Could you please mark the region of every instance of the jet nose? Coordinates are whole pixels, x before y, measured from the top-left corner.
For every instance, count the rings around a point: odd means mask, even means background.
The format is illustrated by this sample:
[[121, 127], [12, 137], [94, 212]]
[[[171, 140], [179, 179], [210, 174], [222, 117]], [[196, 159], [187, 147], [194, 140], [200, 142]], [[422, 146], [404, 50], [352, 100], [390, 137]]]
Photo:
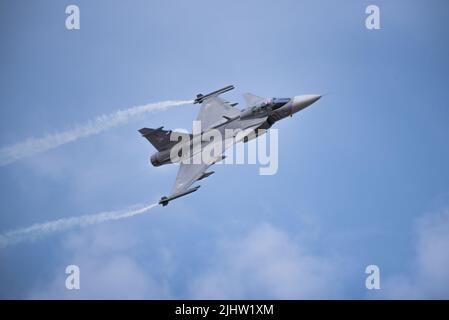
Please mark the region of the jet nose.
[[292, 100], [292, 109], [293, 113], [297, 112], [309, 106], [321, 98], [321, 95], [303, 95], [301, 96], [295, 96]]

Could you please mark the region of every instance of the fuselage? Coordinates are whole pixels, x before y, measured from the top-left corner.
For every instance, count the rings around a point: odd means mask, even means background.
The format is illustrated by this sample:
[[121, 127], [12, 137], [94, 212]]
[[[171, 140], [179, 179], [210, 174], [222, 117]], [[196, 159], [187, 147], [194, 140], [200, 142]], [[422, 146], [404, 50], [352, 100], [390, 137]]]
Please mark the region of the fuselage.
[[[196, 152], [193, 150], [200, 150], [206, 145], [212, 142], [203, 140], [201, 136], [211, 130], [218, 130], [224, 138], [226, 135], [226, 130], [248, 130], [252, 131], [241, 140], [246, 142], [257, 137], [261, 133], [270, 128], [274, 123], [298, 112], [309, 106], [320, 99], [321, 95], [303, 95], [290, 98], [274, 98], [266, 99], [254, 105], [242, 110], [239, 115], [233, 118], [206, 129], [202, 134], [195, 136], [186, 142], [190, 157]], [[184, 159], [184, 155], [180, 154], [177, 161], [173, 161], [170, 148], [167, 150], [159, 151], [151, 156], [151, 162], [153, 166], [159, 166], [176, 162], [180, 162]], [[260, 119], [265, 119], [262, 123]]]

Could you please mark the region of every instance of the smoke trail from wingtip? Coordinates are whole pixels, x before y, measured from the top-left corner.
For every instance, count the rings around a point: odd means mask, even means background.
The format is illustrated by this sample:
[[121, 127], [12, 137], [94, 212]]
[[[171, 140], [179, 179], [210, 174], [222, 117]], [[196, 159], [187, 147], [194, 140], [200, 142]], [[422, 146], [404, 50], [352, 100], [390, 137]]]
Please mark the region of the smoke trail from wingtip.
[[64, 218], [57, 220], [42, 223], [34, 224], [29, 227], [22, 228], [10, 231], [0, 235], [0, 248], [4, 248], [8, 246], [29, 240], [34, 240], [40, 237], [53, 233], [65, 231], [77, 227], [85, 227], [90, 225], [94, 225], [109, 221], [125, 219], [146, 213], [158, 205], [158, 203], [155, 203], [142, 208], [128, 211], [117, 211], [105, 212], [89, 215], [85, 215], [77, 217]]
[[81, 125], [76, 126], [75, 128], [47, 135], [41, 138], [30, 138], [17, 144], [0, 148], [0, 167], [9, 164], [26, 157], [55, 148], [70, 142], [99, 133], [117, 126], [125, 124], [133, 118], [146, 113], [168, 109], [168, 108], [192, 103], [194, 101], [188, 100], [179, 100], [175, 101], [167, 101], [148, 104], [140, 106], [136, 106], [126, 109], [117, 111], [113, 113], [99, 116]]

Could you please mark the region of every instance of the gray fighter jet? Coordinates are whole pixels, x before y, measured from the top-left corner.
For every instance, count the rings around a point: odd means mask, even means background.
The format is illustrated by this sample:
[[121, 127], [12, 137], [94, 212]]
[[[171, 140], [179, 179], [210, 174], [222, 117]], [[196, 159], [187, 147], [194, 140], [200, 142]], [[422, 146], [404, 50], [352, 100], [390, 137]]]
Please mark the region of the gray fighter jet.
[[[223, 153], [231, 145], [240, 141], [246, 142], [255, 138], [269, 128], [276, 122], [306, 108], [321, 98], [321, 95], [309, 95], [295, 96], [291, 98], [264, 98], [248, 93], [244, 94], [247, 106], [243, 111], [234, 107], [238, 104], [231, 103], [218, 96], [231, 90], [235, 87], [231, 85], [204, 95], [198, 94], [193, 104], [202, 104], [197, 119], [201, 125], [201, 133], [195, 135], [169, 131], [165, 130], [161, 127], [156, 129], [143, 128], [138, 131], [158, 150], [151, 157], [151, 162], [154, 167], [172, 163], [179, 163], [180, 167], [171, 194], [166, 197], [162, 197], [158, 204], [166, 206], [170, 201], [196, 191], [200, 186], [191, 187], [196, 181], [206, 178], [215, 172], [206, 172], [209, 167], [215, 163], [224, 159], [223, 154], [208, 162], [198, 162], [193, 161], [195, 146], [204, 147], [212, 141], [204, 141], [201, 137], [212, 130], [216, 130], [221, 133], [228, 129], [241, 130], [240, 140], [233, 138], [231, 142], [226, 144], [225, 139], [226, 135], [222, 135], [223, 139], [223, 145], [222, 149]], [[173, 157], [173, 150], [175, 146], [182, 147], [184, 142], [184, 148]], [[183, 156], [182, 150], [188, 150]]]

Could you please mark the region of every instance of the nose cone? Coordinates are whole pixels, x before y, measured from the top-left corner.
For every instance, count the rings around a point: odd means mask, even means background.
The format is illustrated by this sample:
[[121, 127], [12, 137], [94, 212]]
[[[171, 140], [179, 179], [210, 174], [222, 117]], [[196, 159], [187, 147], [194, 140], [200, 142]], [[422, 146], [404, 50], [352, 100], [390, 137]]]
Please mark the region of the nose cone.
[[301, 96], [295, 96], [292, 100], [292, 109], [293, 113], [297, 112], [309, 106], [321, 98], [321, 95], [303, 95]]

